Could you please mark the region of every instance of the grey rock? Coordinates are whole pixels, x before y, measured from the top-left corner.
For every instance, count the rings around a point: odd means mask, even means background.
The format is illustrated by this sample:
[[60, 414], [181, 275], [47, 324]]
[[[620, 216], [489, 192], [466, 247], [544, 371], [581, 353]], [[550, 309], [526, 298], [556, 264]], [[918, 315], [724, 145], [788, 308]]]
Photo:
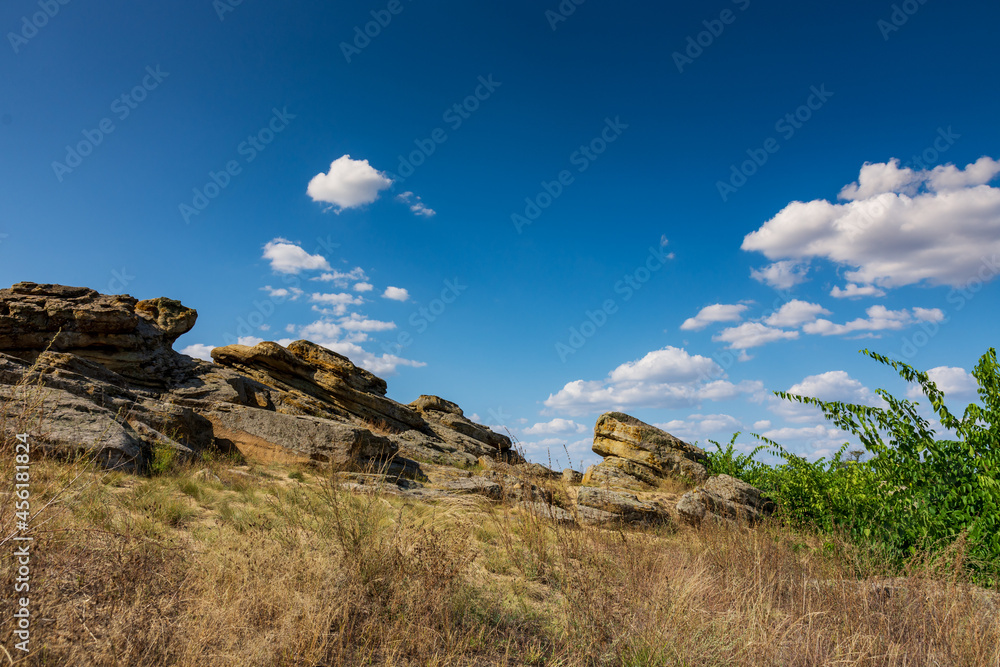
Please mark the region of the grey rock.
[[620, 412], [611, 412], [603, 414], [596, 422], [593, 451], [603, 457], [615, 457], [632, 461], [649, 469], [658, 476], [684, 476], [698, 483], [708, 478], [708, 457], [700, 448], [685, 442], [660, 429]]
[[702, 486], [682, 496], [676, 507], [677, 515], [687, 523], [697, 526], [706, 521], [727, 524], [742, 522], [753, 524], [770, 515], [776, 510], [776, 504], [759, 490], [746, 483], [727, 475], [719, 475], [711, 478]]

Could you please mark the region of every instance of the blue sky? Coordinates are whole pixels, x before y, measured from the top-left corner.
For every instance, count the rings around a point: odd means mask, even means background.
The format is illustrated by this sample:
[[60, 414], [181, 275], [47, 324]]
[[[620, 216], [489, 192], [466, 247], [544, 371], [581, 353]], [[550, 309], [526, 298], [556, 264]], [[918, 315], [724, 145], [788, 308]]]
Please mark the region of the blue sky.
[[960, 405], [973, 398], [967, 372], [996, 338], [1000, 232], [999, 46], [995, 38], [1000, 6], [975, 2], [766, 3], [756, 0], [685, 3], [511, 2], [495, 5], [395, 1], [287, 4], [204, 0], [177, 4], [13, 0], [0, 10], [5, 45], [0, 48], [0, 282], [58, 282], [148, 298], [168, 295], [200, 310], [198, 325], [175, 346], [197, 356], [227, 342], [311, 338], [388, 378], [390, 396], [405, 403], [426, 392], [456, 401], [485, 423], [507, 425], [538, 461], [590, 463], [589, 434], [599, 412], [618, 407], [689, 440], [726, 439], [736, 430], [764, 432], [809, 456], [828, 454], [846, 439], [814, 415], [779, 403], [769, 392], [790, 389], [876, 404], [875, 389], [908, 390], [857, 350], [867, 347], [930, 370]]

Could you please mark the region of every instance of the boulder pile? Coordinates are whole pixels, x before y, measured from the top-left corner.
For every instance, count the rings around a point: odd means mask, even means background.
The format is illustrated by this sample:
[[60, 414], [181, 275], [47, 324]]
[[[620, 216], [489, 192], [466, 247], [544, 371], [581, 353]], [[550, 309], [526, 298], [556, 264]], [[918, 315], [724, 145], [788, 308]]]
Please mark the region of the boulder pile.
[[[388, 398], [386, 382], [339, 354], [308, 341], [223, 346], [212, 351], [213, 364], [173, 351], [174, 341], [194, 326], [198, 312], [168, 298], [140, 301], [128, 295], [104, 295], [87, 288], [23, 282], [0, 291], [0, 405], [32, 405], [32, 418], [24, 423], [0, 414], [0, 429], [29, 429], [34, 443], [54, 455], [85, 454], [107, 467], [143, 473], [161, 448], [184, 458], [209, 449], [236, 452], [256, 461], [329, 465], [339, 471], [343, 485], [360, 493], [376, 489], [424, 500], [473, 494], [491, 502], [511, 502], [532, 513], [563, 522], [601, 524], [659, 524], [758, 521], [776, 508], [760, 491], [726, 475], [711, 476], [706, 452], [634, 417], [616, 411], [603, 414], [595, 424], [593, 450], [604, 459], [581, 474], [571, 469], [558, 473], [523, 459], [512, 447], [511, 439], [467, 418], [457, 403], [425, 394], [406, 405]], [[678, 484], [697, 487], [681, 496]]]
[[287, 462], [314, 461], [361, 469], [391, 464], [397, 469], [417, 470], [420, 461], [472, 467], [482, 455], [509, 459], [511, 440], [465, 418], [457, 404], [425, 395], [409, 406], [387, 399], [385, 381], [354, 365], [345, 357], [307, 341], [296, 341], [287, 348], [267, 342], [251, 347], [236, 345], [214, 349], [215, 364], [193, 359], [171, 349], [174, 341], [194, 326], [198, 312], [168, 298], [140, 301], [128, 295], [106, 296], [87, 288], [22, 282], [0, 292], [0, 402], [36, 394], [40, 418], [35, 442], [53, 453], [83, 452], [105, 465], [138, 472], [148, 467], [154, 448], [168, 447], [185, 456], [209, 447], [236, 449], [249, 458]]

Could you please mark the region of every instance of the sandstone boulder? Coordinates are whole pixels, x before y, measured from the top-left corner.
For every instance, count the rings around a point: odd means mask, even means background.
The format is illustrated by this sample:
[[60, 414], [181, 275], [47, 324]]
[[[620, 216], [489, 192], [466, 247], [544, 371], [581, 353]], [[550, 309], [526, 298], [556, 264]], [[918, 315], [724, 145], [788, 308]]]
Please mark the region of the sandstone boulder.
[[248, 458], [265, 462], [300, 463], [314, 461], [332, 465], [344, 469], [378, 468], [397, 452], [397, 447], [391, 440], [361, 428], [324, 419], [300, 415], [290, 415], [242, 406], [221, 407], [217, 410], [205, 414], [220, 445], [234, 447]]
[[[699, 483], [708, 477], [707, 467], [708, 459], [703, 450], [685, 442], [660, 429], [620, 412], [609, 412], [598, 418], [595, 428], [593, 451], [601, 456], [627, 460], [644, 467], [642, 474], [660, 478], [668, 476], [683, 477]], [[626, 471], [622, 465], [618, 465], [619, 470]], [[643, 477], [637, 477], [641, 482]]]
[[609, 456], [599, 463], [590, 467], [586, 470], [582, 482], [589, 485], [628, 488], [638, 490], [646, 490], [656, 487], [662, 479], [656, 472], [647, 467], [629, 460], [613, 456]]
[[163, 387], [188, 359], [171, 350], [173, 342], [195, 324], [197, 312], [169, 299], [138, 300], [128, 295], [105, 296], [89, 288], [22, 282], [0, 291], [0, 350], [32, 361], [45, 349], [71, 354], [97, 363], [134, 383], [144, 386]]
[[[611, 515], [613, 520], [631, 524], [642, 523], [648, 524], [661, 523], [672, 523], [672, 518], [669, 512], [665, 508], [641, 500], [633, 494], [622, 491], [589, 487], [576, 487], [574, 497], [577, 508], [588, 508], [601, 511]], [[584, 512], [585, 514], [593, 517], [593, 513]]]
[[758, 489], [726, 474], [712, 477], [702, 486], [684, 495], [677, 504], [676, 509], [678, 516], [687, 523], [697, 526], [706, 521], [721, 523], [745, 522], [752, 524], [773, 513], [776, 509], [776, 504]]

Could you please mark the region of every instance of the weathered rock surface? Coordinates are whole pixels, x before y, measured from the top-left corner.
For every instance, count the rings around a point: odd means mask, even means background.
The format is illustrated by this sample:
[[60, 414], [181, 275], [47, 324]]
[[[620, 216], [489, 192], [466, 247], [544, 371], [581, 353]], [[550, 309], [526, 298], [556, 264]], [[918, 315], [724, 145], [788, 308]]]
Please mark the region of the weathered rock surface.
[[175, 373], [178, 354], [172, 350], [172, 343], [194, 325], [198, 313], [176, 301], [163, 298], [141, 301], [127, 295], [104, 295], [87, 288], [22, 282], [0, 291], [0, 350], [30, 360], [46, 349], [67, 353], [98, 363], [134, 383], [161, 388]]
[[384, 461], [396, 453], [396, 445], [390, 439], [351, 425], [303, 415], [290, 415], [242, 406], [221, 406], [216, 410], [204, 415], [212, 425], [214, 434], [220, 446], [236, 448], [245, 456], [256, 460], [295, 463], [314, 461], [332, 464], [340, 468], [362, 468], [374, 461]]
[[727, 475], [719, 475], [710, 478], [704, 485], [684, 495], [677, 504], [676, 509], [680, 518], [689, 524], [698, 525], [705, 521], [724, 522], [741, 522], [754, 523], [776, 511], [776, 504], [756, 488], [742, 481]]
[[575, 495], [575, 501], [577, 508], [585, 507], [601, 511], [612, 515], [611, 519], [625, 523], [672, 523], [672, 517], [666, 509], [641, 500], [633, 494], [622, 491], [589, 487], [577, 487]]
[[664, 431], [623, 413], [612, 412], [601, 415], [595, 426], [593, 451], [602, 456], [628, 460], [647, 468], [655, 477], [682, 476], [699, 483], [708, 477], [707, 467], [708, 459], [704, 451], [675, 437]]
[[274, 343], [215, 349], [216, 364], [193, 359], [172, 350], [173, 341], [193, 327], [198, 313], [174, 300], [162, 298], [141, 301], [129, 295], [103, 295], [87, 288], [22, 282], [0, 292], [0, 396], [12, 397], [21, 383], [42, 383], [46, 418], [38, 439], [41, 446], [54, 451], [88, 451], [107, 465], [140, 471], [148, 464], [153, 446], [172, 447], [186, 455], [211, 446], [235, 447], [249, 457], [288, 461], [322, 461], [337, 465], [371, 466], [374, 461], [414, 475], [420, 468], [411, 458], [472, 467], [479, 456], [500, 457], [510, 448], [510, 440], [466, 418], [456, 404], [426, 395], [408, 406], [386, 398], [386, 382], [338, 354], [307, 341], [295, 341], [286, 348]]
[[[167, 448], [184, 458], [206, 449], [237, 450], [250, 459], [288, 463], [320, 463], [341, 471], [341, 485], [362, 493], [385, 492], [423, 502], [472, 495], [510, 503], [555, 521], [605, 525], [690, 523], [756, 521], [774, 511], [774, 503], [752, 487], [725, 475], [709, 478], [703, 451], [635, 418], [614, 411], [599, 417], [592, 449], [605, 459], [582, 474], [571, 469], [558, 473], [542, 465], [525, 461], [511, 446], [510, 439], [468, 419], [456, 403], [426, 394], [407, 405], [388, 398], [386, 382], [337, 353], [307, 341], [227, 346], [213, 350], [214, 365], [173, 351], [174, 341], [194, 326], [197, 312], [165, 297], [142, 301], [128, 295], [105, 296], [87, 288], [21, 283], [0, 291], [0, 401], [30, 407], [30, 422], [7, 419], [4, 428], [29, 430], [39, 449], [58, 455], [87, 454], [106, 467], [139, 472], [147, 468], [157, 448]], [[680, 498], [663, 490], [662, 482], [674, 476], [703, 484]]]
[[629, 488], [639, 490], [645, 490], [656, 487], [663, 478], [647, 467], [629, 460], [613, 456], [609, 456], [599, 463], [587, 469], [582, 480], [584, 484]]

